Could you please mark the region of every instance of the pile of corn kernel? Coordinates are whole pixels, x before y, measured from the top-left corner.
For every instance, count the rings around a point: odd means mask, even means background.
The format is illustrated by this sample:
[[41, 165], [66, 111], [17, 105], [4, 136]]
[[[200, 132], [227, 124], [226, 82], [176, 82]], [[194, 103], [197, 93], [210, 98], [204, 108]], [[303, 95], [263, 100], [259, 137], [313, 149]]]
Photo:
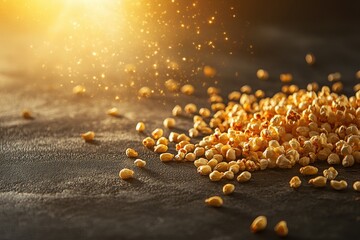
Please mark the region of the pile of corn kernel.
[[[163, 122], [164, 128], [170, 129], [176, 126], [176, 117], [183, 115], [192, 116], [194, 125], [188, 130], [188, 134], [172, 132], [166, 137], [162, 128], [158, 128], [152, 131], [150, 136], [143, 139], [142, 145], [158, 154], [161, 162], [192, 162], [200, 175], [207, 176], [212, 181], [219, 181], [223, 179], [236, 180], [241, 183], [251, 180], [251, 172], [273, 168], [291, 168], [297, 164], [302, 166], [299, 171], [299, 175], [315, 175], [307, 182], [313, 187], [325, 187], [329, 181], [331, 187], [336, 190], [342, 190], [348, 188], [348, 183], [344, 179], [334, 180], [339, 174], [334, 167], [340, 164], [344, 167], [350, 167], [360, 162], [360, 83], [354, 86], [355, 95], [350, 97], [338, 94], [343, 88], [340, 73], [331, 73], [328, 77], [329, 82], [334, 82], [332, 87], [324, 86], [320, 89], [317, 83], [309, 83], [305, 91], [294, 84], [282, 86], [282, 91], [271, 97], [265, 97], [265, 91], [258, 90], [253, 93], [251, 87], [247, 85], [241, 87], [239, 91], [234, 91], [229, 94], [227, 104], [223, 99], [218, 88], [210, 86], [207, 91], [211, 105], [210, 109], [206, 108], [199, 108], [195, 103], [189, 103], [184, 106], [176, 105], [172, 111], [173, 117], [166, 118]], [[175, 80], [171, 79], [165, 82], [165, 87], [170, 91], [180, 91], [184, 94], [191, 95], [195, 92], [195, 88], [189, 84], [182, 86]], [[250, 226], [251, 231], [256, 232], [264, 230], [267, 224], [266, 216], [258, 216]], [[205, 200], [205, 204], [214, 207], [222, 207], [223, 199], [219, 196], [213, 196]], [[279, 236], [286, 236], [288, 232], [286, 221], [281, 221], [273, 228]], [[311, 165], [318, 161], [325, 161], [331, 166], [318, 176], [318, 168]], [[134, 171], [126, 168], [120, 171], [119, 175], [121, 179], [127, 180], [134, 176]], [[299, 176], [293, 176], [288, 184], [293, 188], [299, 188], [302, 183]], [[223, 186], [223, 194], [228, 195], [234, 192], [235, 184], [228, 183]], [[259, 69], [256, 74], [259, 80], [265, 80], [269, 79], [269, 73], [263, 69]], [[139, 91], [139, 97], [150, 97], [152, 92], [148, 87], [142, 87]], [[294, 79], [290, 73], [280, 74], [280, 80], [284, 83], [289, 83]], [[136, 150], [128, 148], [125, 153], [129, 158], [137, 158], [138, 154]], [[313, 54], [308, 54], [305, 59], [310, 66], [316, 62]], [[146, 160], [136, 159], [134, 165], [141, 168], [146, 166]], [[139, 122], [136, 126], [137, 132], [144, 132], [146, 127], [144, 122]], [[355, 191], [360, 191], [360, 181], [355, 181], [352, 186]], [[175, 144], [176, 154], [171, 153], [169, 143]], [[88, 134], [93, 139], [94, 135], [88, 133], [82, 136], [86, 140]], [[355, 75], [360, 80], [360, 70]], [[107, 113], [117, 112], [112, 109]]]

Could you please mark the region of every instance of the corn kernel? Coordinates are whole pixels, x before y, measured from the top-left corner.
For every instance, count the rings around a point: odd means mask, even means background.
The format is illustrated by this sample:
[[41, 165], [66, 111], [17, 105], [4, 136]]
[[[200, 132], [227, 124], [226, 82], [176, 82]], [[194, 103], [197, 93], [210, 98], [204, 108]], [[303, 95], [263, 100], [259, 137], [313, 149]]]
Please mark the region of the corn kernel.
[[324, 178], [325, 176], [328, 180], [332, 180], [335, 179], [338, 174], [337, 170], [335, 168], [331, 167], [329, 168], [324, 170], [323, 172]]
[[137, 159], [134, 161], [134, 165], [140, 168], [142, 168], [146, 166], [146, 161], [145, 161], [141, 159]]
[[154, 147], [154, 152], [159, 153], [163, 153], [167, 152], [168, 148], [169, 147], [163, 144], [160, 144]]
[[360, 181], [355, 181], [353, 184], [353, 189], [356, 191], [360, 192]]
[[311, 184], [316, 187], [324, 187], [326, 186], [327, 178], [322, 176], [318, 176], [318, 177], [311, 179], [310, 179], [308, 183]]
[[300, 169], [300, 173], [303, 175], [314, 175], [318, 173], [318, 168], [313, 166], [308, 165], [308, 166], [301, 167]]
[[282, 73], [284, 74], [280, 74], [280, 78], [281, 82], [286, 83], [288, 83], [292, 81], [293, 79], [293, 78], [292, 74], [288, 73]]
[[336, 190], [341, 190], [346, 189], [348, 185], [346, 181], [344, 180], [336, 181], [338, 180], [331, 180], [330, 183], [331, 187]]
[[192, 95], [195, 91], [194, 85], [193, 87], [191, 84], [185, 84], [187, 85], [183, 85], [180, 90], [181, 90], [182, 93], [188, 95]]
[[84, 140], [88, 142], [89, 141], [93, 141], [95, 136], [95, 133], [92, 131], [88, 131], [88, 132], [81, 134], [81, 136]]
[[286, 221], [280, 221], [279, 224], [278, 222], [274, 228], [275, 233], [276, 231], [276, 234], [282, 237], [284, 237], [288, 235], [288, 229]]
[[136, 126], [136, 131], [141, 132], [145, 131], [145, 126], [144, 122], [138, 122]]
[[177, 116], [181, 115], [182, 111], [182, 109], [180, 105], [176, 105], [172, 110], [172, 114], [173, 116]]
[[162, 153], [160, 156], [160, 160], [163, 162], [168, 162], [173, 160], [174, 156], [174, 154], [168, 153]]
[[307, 55], [306, 53], [305, 60], [308, 65], [314, 65], [316, 61], [314, 54], [310, 53], [308, 53]]
[[156, 140], [163, 136], [163, 129], [159, 128], [156, 128], [152, 133], [152, 137]]
[[127, 180], [133, 178], [134, 174], [134, 171], [126, 168], [122, 169], [119, 173], [119, 177], [124, 180]]
[[152, 92], [152, 90], [148, 87], [143, 87], [139, 89], [138, 93], [139, 97], [148, 98], [151, 96]]
[[22, 111], [22, 117], [25, 119], [29, 119], [27, 120], [33, 119], [32, 113], [28, 110], [27, 111], [26, 109]]
[[127, 148], [126, 151], [126, 155], [127, 157], [134, 158], [138, 156], [138, 152], [135, 150], [131, 148]]
[[199, 111], [199, 113], [202, 117], [207, 118], [211, 116], [211, 113], [209, 109], [205, 108], [200, 108]]
[[251, 178], [251, 173], [247, 171], [243, 171], [239, 176], [238, 174], [237, 181], [243, 183], [241, 182], [246, 182], [250, 180]]
[[267, 80], [269, 78], [269, 74], [266, 70], [262, 69], [258, 69], [256, 74], [258, 79], [261, 80]]
[[267, 226], [267, 218], [264, 216], [258, 216], [258, 217], [254, 219], [250, 227], [250, 230], [255, 233], [258, 232], [263, 231]]
[[172, 128], [175, 127], [176, 123], [175, 119], [173, 118], [168, 118], [164, 119], [163, 123], [164, 127], [168, 128]]
[[224, 194], [227, 195], [228, 195], [234, 192], [235, 188], [235, 185], [231, 184], [226, 184], [222, 187], [224, 188], [222, 189]]
[[107, 111], [107, 113], [108, 115], [116, 117], [120, 116], [120, 110], [119, 112], [118, 108], [114, 107], [110, 109]]
[[223, 199], [221, 197], [217, 196], [213, 196], [213, 197], [208, 198], [205, 200], [205, 204], [212, 207], [221, 207], [223, 204]]
[[209, 179], [212, 181], [220, 181], [224, 175], [224, 174], [216, 170], [212, 171], [209, 175]]
[[184, 110], [186, 113], [191, 114], [195, 113], [197, 110], [197, 106], [195, 104], [191, 103], [190, 103], [186, 105], [185, 104]]
[[336, 81], [340, 81], [341, 79], [341, 73], [337, 72], [333, 72], [335, 73], [330, 73], [328, 76], [328, 81], [332, 82]]
[[293, 176], [295, 177], [292, 177], [289, 183], [291, 188], [295, 188], [295, 189], [300, 187], [302, 182], [301, 181], [299, 177], [297, 176]]
[[142, 144], [147, 148], [152, 149], [155, 145], [155, 140], [150, 137], [145, 137], [147, 138], [143, 139]]
[[164, 145], [168, 145], [169, 141], [166, 137], [161, 137], [157, 140], [156, 144], [158, 145], [163, 144]]
[[212, 172], [212, 170], [210, 166], [208, 165], [202, 165], [197, 168], [197, 172], [201, 175], [207, 176], [208, 175]]

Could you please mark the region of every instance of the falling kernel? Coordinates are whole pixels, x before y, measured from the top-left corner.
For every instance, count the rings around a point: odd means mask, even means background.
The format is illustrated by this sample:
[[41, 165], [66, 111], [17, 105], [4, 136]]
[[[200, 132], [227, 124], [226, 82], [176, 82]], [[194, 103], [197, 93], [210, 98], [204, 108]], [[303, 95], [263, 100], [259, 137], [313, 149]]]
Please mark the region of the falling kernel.
[[284, 74], [280, 74], [280, 78], [281, 82], [286, 83], [288, 83], [292, 81], [293, 79], [293, 78], [292, 74], [288, 73], [282, 73]]
[[120, 114], [120, 110], [119, 112], [118, 108], [114, 107], [110, 109], [107, 111], [107, 114], [111, 116], [118, 117]]
[[216, 74], [216, 69], [212, 67], [208, 66], [206, 66], [203, 68], [203, 72], [206, 77], [210, 77], [211, 78], [215, 76]]
[[169, 91], [174, 92], [178, 91], [179, 89], [180, 84], [176, 81], [174, 79], [170, 79], [166, 81], [164, 85], [165, 85], [165, 86]]
[[262, 69], [258, 69], [256, 74], [258, 79], [261, 80], [267, 80], [269, 78], [269, 74], [266, 70]]
[[330, 73], [328, 76], [328, 81], [333, 82], [342, 80], [341, 79], [341, 73], [339, 72], [333, 72], [335, 73]]
[[152, 92], [150, 88], [148, 87], [143, 87], [139, 89], [138, 93], [140, 97], [146, 98], [150, 97]]
[[194, 86], [190, 84], [187, 84], [181, 87], [181, 92], [184, 94], [188, 95], [192, 95], [195, 91], [195, 90]]
[[310, 53], [308, 53], [307, 55], [306, 53], [305, 60], [308, 65], [314, 65], [316, 61], [314, 54]]

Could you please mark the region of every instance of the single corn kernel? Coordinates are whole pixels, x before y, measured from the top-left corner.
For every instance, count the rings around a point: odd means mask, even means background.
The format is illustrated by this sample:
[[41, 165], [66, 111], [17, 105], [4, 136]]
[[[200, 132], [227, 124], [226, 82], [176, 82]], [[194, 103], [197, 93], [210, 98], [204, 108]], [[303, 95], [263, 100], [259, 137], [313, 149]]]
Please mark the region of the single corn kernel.
[[316, 61], [314, 54], [310, 53], [308, 53], [307, 55], [306, 53], [305, 60], [308, 65], [314, 65]]
[[154, 147], [154, 152], [159, 153], [163, 153], [167, 152], [168, 148], [169, 147], [163, 144], [160, 144]]
[[28, 110], [26, 110], [26, 109], [22, 111], [22, 117], [25, 119], [29, 119], [27, 120], [32, 119], [33, 119], [32, 113]]
[[95, 136], [95, 133], [92, 131], [88, 131], [88, 132], [81, 134], [81, 136], [84, 140], [88, 142], [89, 141], [93, 141]]
[[196, 147], [194, 151], [194, 155], [195, 153], [196, 157], [199, 157], [204, 156], [205, 152], [205, 148], [201, 147]]
[[215, 159], [210, 159], [208, 163], [208, 164], [213, 170], [215, 167], [218, 163], [219, 162]]
[[209, 96], [216, 95], [220, 93], [220, 89], [215, 87], [208, 87], [207, 92], [207, 93]]
[[190, 85], [191, 84], [187, 84], [183, 86], [182, 86], [180, 90], [181, 90], [182, 93], [187, 95], [191, 95], [193, 94], [195, 90], [194, 86]]
[[151, 96], [152, 90], [148, 87], [143, 87], [139, 89], [138, 93], [139, 97], [148, 98]]
[[150, 149], [154, 147], [155, 145], [155, 140], [150, 137], [145, 137], [147, 138], [143, 139], [142, 143], [145, 147]]
[[192, 138], [194, 138], [198, 136], [199, 135], [199, 131], [197, 129], [193, 128], [189, 129], [189, 136]]
[[300, 187], [302, 182], [301, 181], [299, 177], [297, 176], [293, 176], [295, 177], [292, 177], [289, 183], [291, 188], [295, 188], [295, 189]]
[[171, 132], [169, 135], [169, 141], [172, 142], [178, 142], [178, 138], [179, 134], [175, 132]]
[[136, 126], [136, 131], [141, 132], [143, 132], [145, 130], [145, 126], [144, 122], [138, 122]]
[[163, 136], [163, 129], [159, 128], [156, 128], [152, 133], [153, 138], [156, 140]]
[[207, 118], [211, 116], [211, 113], [209, 109], [205, 108], [200, 108], [199, 111], [199, 113], [202, 117]]
[[169, 141], [166, 137], [161, 137], [157, 140], [156, 144], [158, 145], [161, 144], [168, 145]]
[[328, 156], [327, 160], [328, 164], [332, 165], [335, 164], [340, 164], [341, 162], [339, 155], [335, 153], [332, 153]]
[[175, 127], [176, 123], [175, 119], [173, 118], [168, 118], [164, 119], [163, 123], [164, 127], [168, 128], [172, 128]]
[[301, 167], [300, 169], [300, 173], [303, 175], [314, 175], [318, 173], [318, 168], [313, 166], [308, 165], [308, 166]]
[[339, 93], [340, 92], [343, 90], [343, 83], [341, 82], [335, 82], [331, 87], [333, 92]]
[[226, 184], [224, 185], [222, 190], [225, 195], [228, 195], [234, 192], [235, 188], [235, 185], [231, 184]]
[[162, 153], [160, 156], [160, 160], [163, 162], [168, 162], [173, 160], [174, 156], [174, 154], [168, 153]]
[[234, 149], [231, 148], [227, 150], [226, 153], [226, 160], [228, 161], [232, 161], [236, 160], [236, 154]]
[[209, 175], [209, 179], [212, 181], [220, 181], [224, 175], [224, 174], [216, 170], [212, 171]]
[[182, 111], [182, 109], [180, 105], [176, 105], [172, 110], [172, 114], [173, 116], [177, 116], [181, 115]]
[[197, 167], [204, 165], [207, 165], [208, 161], [208, 160], [204, 158], [200, 158], [194, 161], [194, 165]]
[[264, 216], [258, 216], [258, 217], [254, 219], [250, 227], [250, 230], [254, 233], [262, 231], [267, 227], [267, 218]]
[[292, 81], [293, 79], [293, 78], [292, 74], [288, 73], [282, 73], [284, 74], [280, 74], [280, 78], [281, 82], [286, 83], [288, 83]]
[[311, 184], [316, 187], [324, 187], [326, 186], [327, 178], [322, 176], [318, 176], [318, 177], [311, 179], [310, 179], [308, 183]]
[[208, 176], [212, 171], [211, 167], [208, 165], [202, 165], [197, 168], [197, 172], [201, 175]]
[[275, 233], [276, 231], [276, 234], [282, 237], [284, 237], [288, 235], [288, 229], [286, 221], [280, 221], [279, 224], [278, 222], [274, 228]]
[[208, 198], [205, 200], [205, 204], [212, 207], [221, 207], [223, 204], [223, 199], [221, 197], [217, 196], [213, 196], [213, 197]]
[[302, 166], [306, 166], [310, 164], [310, 158], [308, 157], [303, 157], [299, 159], [299, 164]]
[[190, 103], [186, 105], [185, 104], [184, 110], [186, 113], [191, 114], [195, 113], [197, 110], [197, 106], [195, 104], [191, 103]]
[[343, 159], [342, 161], [342, 165], [345, 167], [350, 167], [354, 165], [355, 161], [353, 155], [346, 155]]
[[337, 72], [333, 72], [335, 73], [330, 73], [328, 76], [328, 81], [332, 82], [336, 81], [340, 81], [341, 79], [341, 73]]
[[243, 171], [242, 173], [238, 175], [237, 180], [239, 182], [246, 182], [250, 180], [251, 178], [251, 173], [247, 171]]
[[207, 77], [213, 78], [216, 74], [216, 69], [212, 67], [208, 66], [204, 66], [203, 70], [203, 74]]
[[142, 168], [146, 166], [146, 161], [145, 161], [141, 159], [137, 159], [134, 161], [134, 165], [140, 168]]
[[323, 172], [324, 178], [325, 176], [328, 180], [332, 180], [335, 179], [338, 174], [337, 170], [335, 168], [331, 167], [329, 168], [324, 170]]
[[292, 167], [292, 163], [290, 159], [289, 159], [283, 154], [281, 154], [276, 160], [276, 165], [280, 168], [290, 168]]
[[173, 79], [170, 79], [166, 81], [165, 82], [164, 84], [165, 86], [169, 91], [174, 92], [178, 91], [179, 87], [180, 84], [177, 81]]
[[119, 173], [119, 177], [124, 180], [127, 180], [133, 178], [134, 172], [135, 171], [126, 168], [122, 169]]
[[269, 78], [269, 74], [266, 70], [262, 69], [258, 69], [256, 74], [258, 79], [261, 80], [267, 80]]
[[344, 180], [336, 181], [338, 180], [331, 180], [330, 183], [331, 187], [336, 190], [341, 190], [346, 189], [348, 185], [346, 181]]
[[196, 157], [194, 153], [187, 153], [185, 156], [185, 160], [187, 161], [191, 161], [191, 162], [195, 161]]
[[353, 184], [353, 189], [356, 191], [360, 192], [360, 181], [355, 181]]
[[230, 180], [234, 179], [235, 175], [232, 171], [228, 170], [229, 171], [225, 171], [224, 174], [224, 178]]
[[138, 157], [138, 152], [135, 150], [131, 148], [127, 148], [126, 151], [126, 156], [132, 158]]
[[120, 110], [119, 112], [118, 108], [114, 107], [110, 109], [107, 111], [107, 113], [108, 115], [116, 117], [120, 116]]

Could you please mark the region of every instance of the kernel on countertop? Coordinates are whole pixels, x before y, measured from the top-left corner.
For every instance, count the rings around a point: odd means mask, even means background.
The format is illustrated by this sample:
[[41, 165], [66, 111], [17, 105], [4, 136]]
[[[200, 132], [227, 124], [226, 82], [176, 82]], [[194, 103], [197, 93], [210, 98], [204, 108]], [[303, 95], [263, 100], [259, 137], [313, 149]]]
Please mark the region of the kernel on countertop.
[[86, 141], [93, 141], [95, 137], [95, 133], [92, 131], [88, 131], [88, 132], [81, 134], [81, 137]]
[[288, 235], [288, 229], [286, 221], [281, 221], [279, 222], [275, 225], [274, 230], [278, 236], [284, 237]]
[[255, 218], [250, 226], [250, 230], [255, 233], [258, 232], [263, 231], [267, 226], [267, 218], [264, 216], [257, 216], [259, 217]]
[[122, 169], [119, 173], [119, 177], [124, 180], [127, 180], [133, 178], [134, 174], [134, 171], [130, 169], [126, 168]]

